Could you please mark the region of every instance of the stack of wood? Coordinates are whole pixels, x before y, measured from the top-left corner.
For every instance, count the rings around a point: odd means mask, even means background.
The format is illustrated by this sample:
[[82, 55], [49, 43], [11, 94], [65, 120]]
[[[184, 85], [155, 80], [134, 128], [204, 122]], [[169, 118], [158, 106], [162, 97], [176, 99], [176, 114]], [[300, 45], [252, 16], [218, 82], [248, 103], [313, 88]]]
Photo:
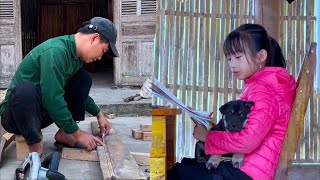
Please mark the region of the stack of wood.
[[140, 129], [132, 129], [132, 137], [136, 139], [141, 139], [145, 141], [152, 141], [152, 125], [150, 124], [140, 124]]

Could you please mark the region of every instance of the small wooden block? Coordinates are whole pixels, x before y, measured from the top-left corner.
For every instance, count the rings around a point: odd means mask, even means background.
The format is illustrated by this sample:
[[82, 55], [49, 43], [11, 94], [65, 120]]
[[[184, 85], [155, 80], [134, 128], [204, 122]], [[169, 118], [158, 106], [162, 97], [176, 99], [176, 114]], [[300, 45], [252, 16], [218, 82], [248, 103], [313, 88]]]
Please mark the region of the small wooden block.
[[132, 129], [132, 137], [136, 139], [142, 139], [142, 131], [139, 129]]
[[25, 142], [25, 140], [23, 136], [19, 135], [15, 135], [15, 141], [21, 141]]
[[144, 132], [144, 131], [148, 131], [151, 132], [152, 130], [152, 125], [150, 124], [140, 124], [140, 130]]
[[152, 141], [152, 132], [142, 132], [142, 139], [145, 141]]
[[16, 147], [16, 159], [19, 160], [24, 160], [26, 156], [29, 152], [29, 148], [27, 144], [26, 143], [25, 138], [24, 140], [23, 136], [17, 135], [15, 135]]
[[68, 148], [63, 148], [62, 153], [62, 158], [65, 159], [74, 160], [91, 161], [99, 161], [98, 155], [96, 150], [89, 151], [83, 150], [85, 149]]
[[146, 166], [150, 165], [150, 154], [148, 153], [131, 152], [130, 152], [132, 156], [133, 156], [136, 161], [138, 165], [145, 166], [146, 164]]
[[6, 132], [5, 135], [4, 133], [0, 139], [0, 161], [1, 163], [2, 156], [4, 151], [9, 144], [13, 141], [15, 136], [14, 135], [14, 134]]
[[114, 119], [115, 117], [115, 115], [113, 114], [108, 114], [110, 115], [106, 115], [107, 119]]
[[99, 125], [97, 121], [93, 122], [91, 122], [91, 128], [93, 137], [94, 136], [99, 136], [100, 137], [101, 136], [100, 131]]

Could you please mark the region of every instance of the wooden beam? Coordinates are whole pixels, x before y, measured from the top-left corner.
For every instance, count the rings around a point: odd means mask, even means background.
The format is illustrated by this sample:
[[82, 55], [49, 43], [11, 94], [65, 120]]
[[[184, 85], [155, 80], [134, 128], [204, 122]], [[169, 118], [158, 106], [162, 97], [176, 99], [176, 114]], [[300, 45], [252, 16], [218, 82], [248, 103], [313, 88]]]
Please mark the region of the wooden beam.
[[142, 132], [142, 140], [147, 141], [152, 141], [152, 132]]
[[166, 115], [166, 116], [170, 115], [174, 115], [181, 114], [182, 112], [182, 110], [180, 109], [174, 108], [168, 109], [164, 109], [158, 108], [160, 109], [152, 109], [152, 116], [159, 116]]
[[63, 148], [62, 153], [62, 158], [65, 159], [73, 160], [90, 161], [99, 161], [98, 155], [96, 150], [91, 151], [87, 151], [83, 149], [69, 148]]
[[24, 160], [26, 156], [29, 152], [29, 148], [23, 136], [19, 135], [15, 135], [16, 147], [16, 159], [19, 160]]
[[110, 159], [110, 155], [107, 150], [106, 152], [104, 146], [98, 146], [97, 149], [97, 153], [99, 158], [101, 171], [102, 171], [103, 179], [104, 180], [111, 180], [116, 179], [113, 171], [113, 167]]
[[143, 131], [147, 131], [151, 132], [152, 130], [152, 124], [140, 124], [140, 130]]
[[[122, 142], [117, 136], [117, 134], [114, 129], [110, 129], [110, 134], [105, 137], [105, 142], [106, 146], [104, 147], [98, 146], [97, 149], [101, 169], [103, 173], [103, 180], [110, 179], [112, 176], [112, 171], [116, 179], [136, 180], [137, 179], [147, 179], [139, 168], [135, 160], [126, 147]], [[110, 156], [110, 160], [108, 160], [109, 158]], [[112, 167], [112, 169], [109, 168]]]
[[1, 136], [0, 143], [0, 164], [1, 162], [2, 156], [4, 151], [9, 144], [13, 141], [15, 137], [14, 134], [6, 132], [6, 133]]
[[255, 0], [255, 10], [254, 15], [255, 13], [254, 19], [254, 23], [256, 23], [262, 25], [267, 31], [269, 35], [277, 40], [279, 39], [280, 35], [280, 4], [279, 0]]
[[136, 139], [142, 139], [142, 131], [139, 129], [132, 129], [132, 137]]
[[149, 166], [150, 164], [150, 153], [144, 153], [134, 152], [130, 152], [133, 157], [136, 161], [138, 165], [145, 166]]

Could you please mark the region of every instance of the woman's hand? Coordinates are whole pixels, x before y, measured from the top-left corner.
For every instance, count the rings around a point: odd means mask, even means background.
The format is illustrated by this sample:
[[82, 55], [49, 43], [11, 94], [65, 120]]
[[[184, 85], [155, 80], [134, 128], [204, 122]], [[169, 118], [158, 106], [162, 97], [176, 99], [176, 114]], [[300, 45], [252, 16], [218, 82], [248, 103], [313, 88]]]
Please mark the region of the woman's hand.
[[194, 130], [193, 135], [195, 139], [205, 142], [206, 137], [208, 133], [208, 131], [206, 127], [204, 125], [197, 123], [194, 128]]

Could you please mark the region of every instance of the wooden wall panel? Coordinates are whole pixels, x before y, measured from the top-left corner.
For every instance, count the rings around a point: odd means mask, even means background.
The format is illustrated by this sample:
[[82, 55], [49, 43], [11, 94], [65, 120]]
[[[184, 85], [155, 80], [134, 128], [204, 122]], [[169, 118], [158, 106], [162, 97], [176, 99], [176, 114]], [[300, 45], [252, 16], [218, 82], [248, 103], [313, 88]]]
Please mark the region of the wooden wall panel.
[[20, 0], [0, 0], [0, 59], [0, 88], [7, 88], [15, 71], [17, 67], [20, 63], [22, 59], [21, 42], [21, 27]]

